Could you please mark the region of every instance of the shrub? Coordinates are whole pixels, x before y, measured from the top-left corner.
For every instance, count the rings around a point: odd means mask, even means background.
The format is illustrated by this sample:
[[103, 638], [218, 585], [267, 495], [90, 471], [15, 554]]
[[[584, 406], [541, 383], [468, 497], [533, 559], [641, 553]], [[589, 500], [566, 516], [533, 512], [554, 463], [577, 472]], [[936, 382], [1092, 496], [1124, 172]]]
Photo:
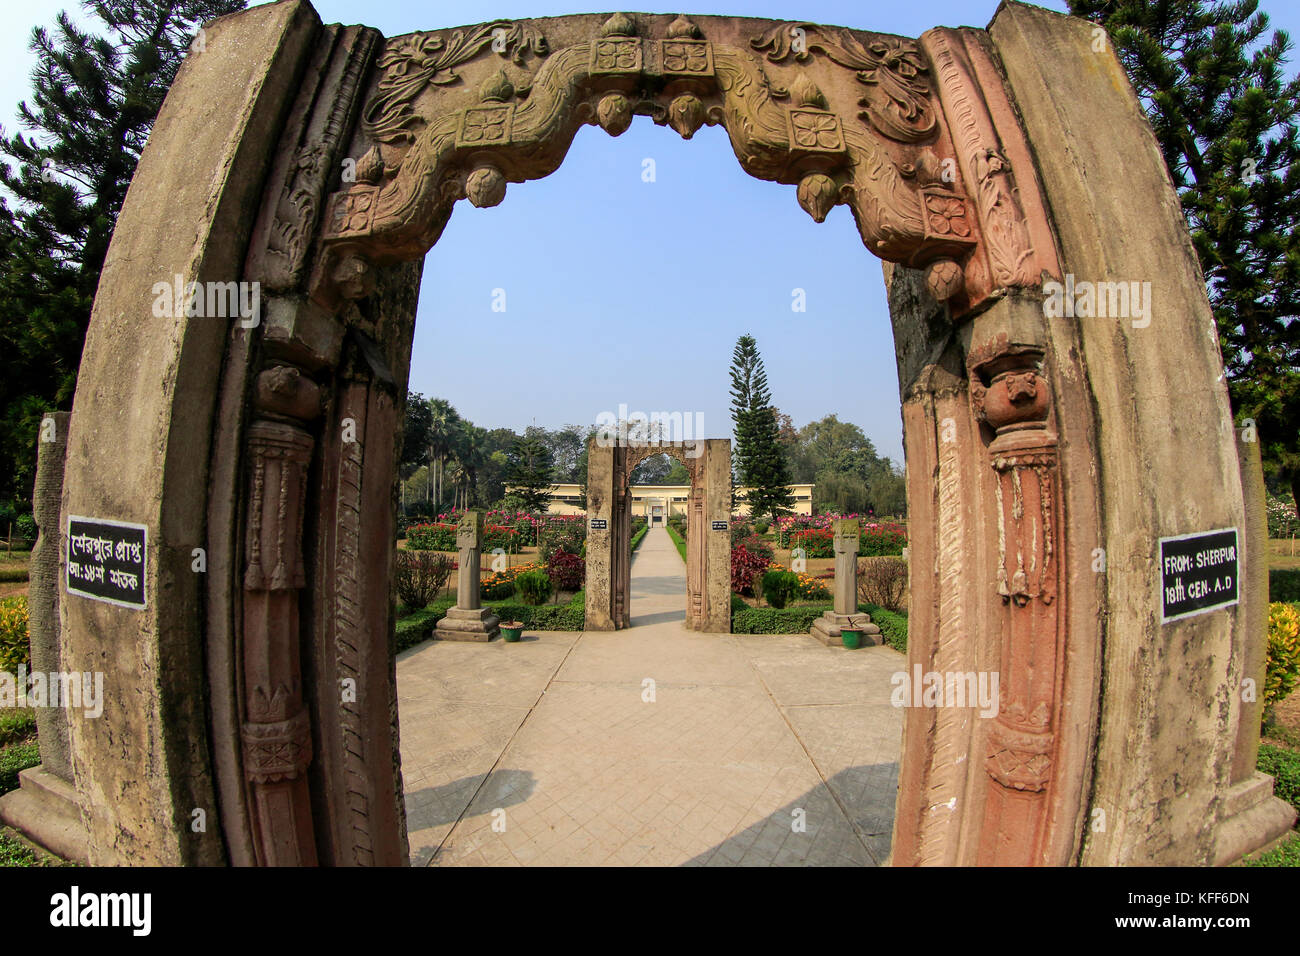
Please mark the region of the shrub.
[[787, 603], [797, 595], [799, 588], [799, 580], [797, 575], [790, 571], [773, 569], [764, 573], [761, 580], [761, 587], [763, 595], [770, 607], [779, 609], [785, 607]]
[[1274, 794], [1287, 802], [1300, 811], [1300, 753], [1266, 744], [1261, 744], [1257, 760], [1257, 769], [1274, 777]]
[[408, 608], [422, 609], [435, 599], [445, 586], [455, 566], [455, 560], [448, 554], [432, 551], [415, 551], [399, 549], [397, 553], [394, 577], [394, 585], [399, 601]]
[[758, 535], [766, 535], [770, 528], [770, 521], [766, 518], [760, 518], [755, 520], [754, 525], [754, 532]]
[[545, 566], [537, 563], [526, 563], [491, 573], [486, 577], [480, 579], [480, 595], [485, 600], [499, 600], [509, 598], [515, 594], [515, 580], [519, 575], [532, 571], [545, 572]]
[[649, 530], [648, 525], [644, 525], [634, 532], [630, 541], [630, 550], [635, 551], [639, 546], [641, 542]]
[[733, 610], [732, 621], [732, 632], [747, 634], [780, 634], [807, 633], [815, 620], [831, 607], [826, 604], [804, 605], [780, 609], [772, 608], [751, 608], [747, 606], [743, 609]]
[[859, 556], [882, 556], [901, 555], [907, 543], [906, 529], [901, 525], [890, 523], [870, 523], [862, 526], [860, 533]]
[[412, 525], [407, 528], [407, 549], [414, 551], [456, 551], [455, 524], [437, 523], [421, 523]]
[[556, 552], [563, 551], [573, 555], [581, 555], [584, 549], [586, 533], [586, 522], [549, 522], [538, 531], [538, 555], [541, 561], [549, 565], [551, 559]]
[[732, 591], [748, 595], [753, 593], [753, 584], [755, 577], [768, 568], [769, 560], [761, 555], [751, 554], [743, 545], [732, 548], [731, 559]]
[[729, 525], [731, 540], [733, 547], [741, 544], [754, 533], [751, 523], [746, 519], [732, 516]]
[[805, 558], [828, 558], [833, 557], [833, 533], [829, 528], [825, 529], [812, 528], [793, 532], [789, 536], [789, 545], [792, 550], [798, 548], [803, 550]]
[[858, 592], [859, 600], [896, 612], [902, 609], [907, 588], [908, 570], [906, 562], [900, 558], [888, 557], [871, 557], [858, 560]]
[[453, 599], [443, 599], [398, 621], [396, 625], [396, 651], [400, 652], [430, 639], [437, 623], [455, 603]]
[[873, 604], [865, 603], [859, 606], [860, 610], [870, 615], [873, 621], [881, 630], [884, 643], [900, 652], [907, 653], [908, 622], [906, 616]]
[[30, 651], [28, 626], [29, 622], [27, 597], [21, 595], [0, 600], [0, 670], [15, 674], [20, 664], [30, 666]]
[[553, 591], [551, 580], [546, 574], [540, 571], [528, 571], [518, 575], [515, 579], [515, 589], [518, 595], [525, 605], [534, 606], [540, 605], [550, 598]]
[[1263, 701], [1266, 712], [1291, 693], [1300, 674], [1300, 613], [1295, 605], [1278, 602], [1269, 605], [1268, 655], [1264, 687]]
[[552, 630], [581, 631], [585, 625], [585, 593], [579, 590], [566, 604], [539, 606], [502, 602], [491, 605], [493, 612], [503, 621], [519, 620], [527, 629], [538, 630]]
[[1270, 538], [1286, 538], [1300, 533], [1300, 522], [1297, 518], [1297, 514], [1294, 502], [1288, 498], [1267, 495], [1267, 511], [1268, 533]]
[[774, 551], [770, 543], [760, 536], [751, 533], [745, 537], [739, 542], [739, 546], [744, 547], [749, 553], [763, 556], [769, 562], [773, 560], [774, 556]]
[[32, 514], [24, 514], [17, 516], [14, 522], [14, 532], [15, 536], [33, 540], [37, 537], [38, 529]]
[[688, 525], [689, 524], [686, 514], [674, 513], [669, 516], [667, 520], [667, 527], [675, 531], [683, 540], [687, 537]]
[[36, 733], [36, 723], [34, 710], [27, 708], [18, 708], [12, 709], [0, 709], [0, 748], [32, 736]]
[[1269, 600], [1273, 602], [1300, 602], [1300, 568], [1294, 569], [1272, 568], [1269, 572]]
[[577, 555], [558, 549], [550, 557], [547, 563], [547, 574], [556, 591], [576, 591], [582, 588], [585, 576], [585, 560]]

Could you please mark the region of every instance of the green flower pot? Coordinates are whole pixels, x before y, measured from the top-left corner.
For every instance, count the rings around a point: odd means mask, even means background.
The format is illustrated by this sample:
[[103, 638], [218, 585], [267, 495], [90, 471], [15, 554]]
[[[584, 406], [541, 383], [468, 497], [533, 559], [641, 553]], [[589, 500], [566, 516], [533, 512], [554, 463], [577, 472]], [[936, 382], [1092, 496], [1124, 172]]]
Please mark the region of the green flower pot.
[[860, 647], [862, 634], [861, 630], [847, 629], [842, 629], [841, 634], [842, 642], [844, 647], [850, 649], [856, 649]]
[[500, 625], [500, 629], [505, 642], [519, 642], [524, 626], [523, 622], [510, 622], [512, 623]]

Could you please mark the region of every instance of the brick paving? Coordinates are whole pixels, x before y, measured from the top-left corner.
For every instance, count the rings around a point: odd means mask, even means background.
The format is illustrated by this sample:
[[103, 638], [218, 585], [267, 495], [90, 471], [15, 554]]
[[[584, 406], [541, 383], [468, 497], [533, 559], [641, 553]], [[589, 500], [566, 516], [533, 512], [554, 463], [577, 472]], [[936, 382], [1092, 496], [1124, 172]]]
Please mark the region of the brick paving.
[[413, 865], [872, 865], [885, 862], [889, 852], [903, 711], [889, 705], [891, 675], [905, 669], [905, 658], [890, 648], [829, 649], [811, 637], [701, 634], [684, 630], [685, 568], [665, 530], [650, 530], [632, 562], [632, 629], [618, 632], [527, 632], [519, 644], [430, 642], [401, 654], [397, 667], [402, 759]]

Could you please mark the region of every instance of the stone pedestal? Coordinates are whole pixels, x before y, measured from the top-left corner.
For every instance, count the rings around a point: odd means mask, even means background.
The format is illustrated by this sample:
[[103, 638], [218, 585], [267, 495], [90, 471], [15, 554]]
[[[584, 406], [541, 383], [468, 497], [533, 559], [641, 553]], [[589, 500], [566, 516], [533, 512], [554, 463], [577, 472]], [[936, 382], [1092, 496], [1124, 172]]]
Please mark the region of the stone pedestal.
[[856, 519], [837, 519], [833, 525], [833, 543], [835, 558], [834, 608], [813, 623], [810, 633], [827, 645], [842, 645], [841, 631], [846, 628], [862, 631], [862, 645], [880, 645], [882, 641], [880, 628], [872, 623], [869, 615], [857, 610], [857, 553], [859, 549], [860, 526]]
[[458, 562], [457, 603], [437, 624], [434, 635], [436, 639], [486, 642], [499, 635], [499, 618], [488, 609], [482, 607], [480, 595], [481, 545], [483, 533], [484, 517], [482, 511], [467, 511], [460, 519], [457, 529]]
[[499, 618], [490, 609], [481, 607], [475, 609], [452, 607], [437, 624], [435, 637], [443, 640], [488, 642], [499, 634]]

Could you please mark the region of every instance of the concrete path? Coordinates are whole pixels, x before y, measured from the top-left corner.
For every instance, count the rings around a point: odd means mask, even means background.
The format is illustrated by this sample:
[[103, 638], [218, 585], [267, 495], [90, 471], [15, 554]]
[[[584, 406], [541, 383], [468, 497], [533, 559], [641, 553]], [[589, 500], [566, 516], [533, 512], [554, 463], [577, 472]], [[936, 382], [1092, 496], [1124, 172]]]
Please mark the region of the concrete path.
[[517, 644], [430, 642], [400, 654], [397, 666], [401, 743], [412, 864], [418, 865], [869, 865], [884, 862], [889, 852], [903, 711], [890, 706], [890, 677], [905, 668], [905, 658], [890, 648], [828, 649], [810, 636], [716, 635], [685, 631], [685, 567], [665, 530], [649, 531], [632, 564], [632, 629], [618, 632], [528, 632]]

